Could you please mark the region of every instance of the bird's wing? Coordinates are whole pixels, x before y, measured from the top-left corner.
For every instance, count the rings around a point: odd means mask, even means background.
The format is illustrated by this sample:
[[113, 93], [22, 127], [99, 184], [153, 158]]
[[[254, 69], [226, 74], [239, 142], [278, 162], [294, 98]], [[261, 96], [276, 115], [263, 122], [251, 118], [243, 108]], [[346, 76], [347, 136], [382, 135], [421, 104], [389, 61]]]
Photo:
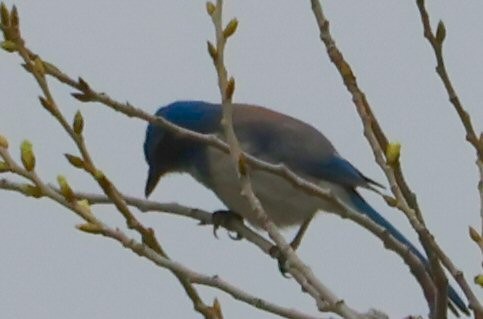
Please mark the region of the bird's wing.
[[237, 135], [245, 151], [260, 159], [273, 163], [282, 163], [303, 177], [328, 181], [342, 185], [352, 187], [362, 186], [367, 187], [372, 184], [380, 185], [365, 176], [349, 162], [340, 156], [327, 138], [312, 126], [293, 118], [261, 107], [244, 105], [235, 109], [234, 123]]

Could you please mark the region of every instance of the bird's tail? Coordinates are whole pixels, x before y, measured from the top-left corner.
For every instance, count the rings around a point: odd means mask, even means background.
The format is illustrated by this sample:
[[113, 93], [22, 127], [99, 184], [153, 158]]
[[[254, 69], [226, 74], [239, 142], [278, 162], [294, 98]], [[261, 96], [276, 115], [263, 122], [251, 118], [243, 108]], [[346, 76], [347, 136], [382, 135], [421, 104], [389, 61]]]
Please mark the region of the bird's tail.
[[[425, 256], [402, 234], [387, 220], [382, 216], [374, 209], [355, 191], [351, 191], [350, 200], [353, 206], [360, 212], [367, 216], [379, 225], [386, 229], [392, 236], [405, 245], [426, 265], [429, 264]], [[451, 307], [452, 302], [459, 310], [469, 316], [469, 311], [466, 305], [455, 290], [449, 285], [448, 296], [450, 301], [450, 309], [454, 311], [456, 315], [458, 315], [455, 311], [454, 307]]]

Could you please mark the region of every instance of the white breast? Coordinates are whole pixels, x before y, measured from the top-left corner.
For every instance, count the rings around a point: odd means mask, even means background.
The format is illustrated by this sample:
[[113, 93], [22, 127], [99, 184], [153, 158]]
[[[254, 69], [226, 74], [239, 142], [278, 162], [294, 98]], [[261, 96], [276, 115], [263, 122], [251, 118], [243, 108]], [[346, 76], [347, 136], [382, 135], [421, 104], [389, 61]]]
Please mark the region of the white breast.
[[[299, 189], [295, 188], [283, 178], [267, 172], [253, 169], [250, 173], [253, 188], [265, 211], [276, 224], [280, 227], [284, 227], [301, 224], [319, 210], [331, 210], [332, 206], [330, 203], [306, 194]], [[259, 227], [255, 213], [252, 211], [248, 202], [241, 194], [240, 184], [235, 172], [232, 161], [227, 154], [215, 149], [210, 149], [207, 153], [211, 180], [208, 181], [195, 170], [189, 172], [193, 177], [213, 191], [228, 208], [242, 216], [253, 225]]]

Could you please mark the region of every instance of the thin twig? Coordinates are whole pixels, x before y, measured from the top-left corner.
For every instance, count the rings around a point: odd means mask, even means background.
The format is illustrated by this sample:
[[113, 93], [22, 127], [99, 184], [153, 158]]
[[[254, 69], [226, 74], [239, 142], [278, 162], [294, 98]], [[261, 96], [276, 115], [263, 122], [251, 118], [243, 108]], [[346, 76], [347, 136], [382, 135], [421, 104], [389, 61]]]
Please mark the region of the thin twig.
[[[435, 35], [431, 27], [430, 18], [425, 6], [424, 0], [419, 0], [416, 2], [419, 10], [423, 27], [424, 36], [430, 44], [434, 52], [436, 60], [436, 72], [440, 78], [447, 92], [449, 100], [453, 106], [466, 132], [466, 140], [472, 145], [476, 152], [476, 159], [475, 164], [477, 165], [480, 177], [478, 185], [478, 190], [480, 197], [480, 205], [481, 229], [480, 236], [483, 236], [483, 150], [483, 133], [478, 137], [472, 123], [471, 117], [466, 110], [458, 96], [447, 71], [443, 55], [443, 43], [445, 39], [446, 29], [442, 21], [439, 22], [438, 27], [439, 37]], [[479, 244], [483, 254], [483, 240]]]
[[[424, 220], [418, 206], [414, 195], [410, 190], [403, 178], [399, 165], [387, 165], [384, 157], [385, 151], [388, 145], [388, 141], [369, 105], [364, 93], [362, 92], [357, 83], [356, 78], [350, 66], [341, 53], [332, 37], [329, 27], [329, 22], [324, 14], [319, 0], [311, 0], [312, 9], [318, 25], [320, 33], [320, 38], [325, 45], [328, 54], [331, 60], [338, 70], [348, 90], [351, 94], [352, 98], [363, 124], [364, 129], [364, 133], [373, 151], [376, 161], [384, 172], [390, 184], [392, 193], [394, 194], [396, 201], [396, 205], [406, 216], [417, 233], [429, 259], [430, 271], [433, 276], [441, 277], [438, 282], [445, 283], [445, 276], [437, 259], [430, 248], [430, 242], [434, 241], [433, 237], [424, 225]], [[429, 308], [433, 310], [435, 302], [428, 297], [435, 296], [438, 301], [438, 297], [441, 293], [435, 289], [435, 294], [426, 290], [426, 286], [420, 282], [425, 294]], [[444, 307], [444, 313], [446, 310], [446, 301]]]
[[[75, 129], [76, 122], [72, 127], [67, 121], [60, 110], [51, 92], [46, 79], [44, 65], [40, 58], [36, 57], [32, 61], [30, 51], [26, 48], [25, 43], [20, 34], [18, 14], [14, 6], [10, 15], [12, 24], [5, 26], [2, 23], [2, 29], [7, 40], [13, 41], [16, 46], [16, 50], [24, 61], [25, 65], [31, 72], [38, 84], [44, 96], [40, 98], [41, 103], [54, 117], [61, 125], [75, 143], [82, 157], [82, 166], [96, 181], [103, 190], [106, 195], [111, 199], [120, 213], [124, 216], [127, 226], [138, 231], [142, 237], [145, 244], [149, 246], [160, 254], [168, 258], [165, 252], [156, 238], [153, 230], [142, 225], [130, 211], [117, 189], [101, 171], [97, 169], [92, 160], [86, 146], [82, 133], [82, 129], [83, 123], [76, 124], [81, 128]], [[190, 282], [179, 273], [173, 273], [180, 282], [193, 304], [194, 309], [204, 316], [207, 319], [222, 319], [219, 313], [203, 302], [197, 291]], [[84, 121], [80, 115], [79, 122]], [[6, 10], [2, 5], [2, 11]]]
[[[475, 130], [470, 116], [461, 102], [449, 76], [444, 60], [443, 53], [443, 45], [446, 35], [446, 28], [442, 21], [438, 23], [436, 36], [432, 29], [429, 15], [424, 0], [417, 0], [416, 2], [420, 15], [424, 36], [428, 41], [433, 49], [436, 60], [436, 72], [440, 78], [447, 92], [450, 103], [452, 104], [466, 132], [466, 140], [474, 147], [476, 154], [476, 163], [480, 177], [478, 185], [478, 190], [480, 198], [480, 212], [481, 226], [480, 237], [483, 236], [483, 134], [478, 137]], [[469, 299], [471, 308], [483, 316], [483, 308], [474, 294], [467, 282], [464, 278], [463, 273], [456, 268], [451, 261], [438, 247], [437, 251], [444, 264], [458, 282]], [[483, 240], [480, 240], [479, 247], [483, 254]]]
[[[27, 196], [41, 197], [45, 196], [62, 205], [75, 213], [88, 223], [97, 224], [101, 222], [92, 214], [88, 208], [83, 205], [78, 201], [67, 201], [64, 197], [64, 195], [59, 192], [54, 190], [46, 184], [41, 179], [34, 170], [29, 171], [18, 165], [11, 156], [7, 149], [0, 146], [0, 156], [5, 162], [8, 168], [8, 171], [24, 178], [32, 182], [33, 186], [30, 184], [23, 184], [11, 189], [13, 189]], [[32, 187], [28, 187], [27, 185], [31, 185]], [[35, 187], [35, 189], [31, 188]]]
[[235, 286], [225, 281], [220, 276], [209, 276], [198, 273], [191, 270], [178, 263], [163, 257], [158, 254], [150, 248], [127, 236], [119, 230], [106, 229], [101, 230], [103, 235], [114, 239], [137, 254], [146, 258], [160, 266], [177, 272], [188, 278], [190, 282], [219, 289], [227, 293], [237, 300], [240, 300], [255, 307], [286, 318], [301, 319], [313, 319], [317, 318], [292, 309], [282, 307], [255, 296], [248, 294]]

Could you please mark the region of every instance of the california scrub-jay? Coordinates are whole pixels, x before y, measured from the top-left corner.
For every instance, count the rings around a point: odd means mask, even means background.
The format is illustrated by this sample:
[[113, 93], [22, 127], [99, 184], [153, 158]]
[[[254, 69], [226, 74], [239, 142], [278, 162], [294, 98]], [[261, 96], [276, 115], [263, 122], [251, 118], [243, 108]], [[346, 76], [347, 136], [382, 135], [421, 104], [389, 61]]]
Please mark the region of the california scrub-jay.
[[[413, 253], [427, 265], [426, 259], [399, 231], [368, 204], [357, 191], [356, 186], [369, 188], [378, 184], [365, 176], [349, 162], [340, 156], [328, 139], [313, 127], [297, 119], [259, 106], [240, 104], [234, 104], [233, 122], [235, 131], [243, 151], [261, 160], [274, 164], [283, 164], [301, 177], [322, 187], [331, 189], [334, 194], [347, 205], [365, 215], [384, 228], [399, 241], [408, 246]], [[164, 174], [173, 172], [188, 173], [199, 182], [213, 191], [230, 210], [240, 215], [257, 228], [260, 225], [250, 205], [241, 194], [240, 184], [232, 160], [227, 153], [194, 139], [185, 137], [149, 123], [146, 133], [144, 151], [149, 170], [144, 194], [148, 197]], [[265, 211], [274, 223], [280, 227], [302, 225], [304, 229], [317, 211], [333, 211], [337, 209], [331, 202], [308, 194], [296, 188], [284, 178], [262, 170], [250, 171], [253, 188]], [[222, 109], [220, 105], [199, 101], [179, 101], [160, 108], [155, 114], [177, 125], [203, 134], [215, 134], [223, 139], [223, 130], [221, 125]], [[469, 313], [466, 305], [451, 286], [449, 290], [449, 298], [462, 312]]]

